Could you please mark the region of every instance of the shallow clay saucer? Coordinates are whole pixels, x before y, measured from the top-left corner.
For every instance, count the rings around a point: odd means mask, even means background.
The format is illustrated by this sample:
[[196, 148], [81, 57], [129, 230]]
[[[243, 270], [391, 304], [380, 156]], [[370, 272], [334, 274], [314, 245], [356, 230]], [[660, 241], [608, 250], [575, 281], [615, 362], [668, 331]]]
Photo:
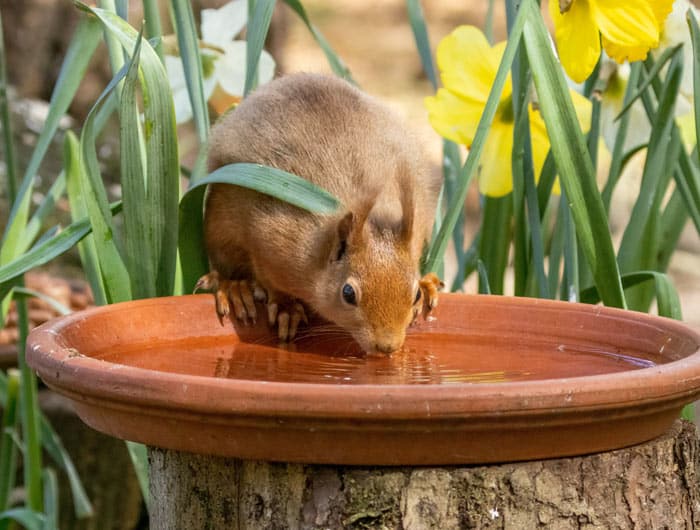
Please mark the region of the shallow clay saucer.
[[663, 433], [678, 416], [683, 405], [700, 396], [700, 334], [673, 320], [596, 306], [533, 299], [443, 294], [434, 320], [411, 327], [404, 349], [390, 356], [364, 355], [350, 339], [329, 326], [306, 328], [293, 346], [280, 348], [263, 322], [248, 326], [218, 323], [211, 294], [143, 300], [96, 308], [51, 321], [31, 332], [27, 360], [48, 386], [72, 399], [79, 415], [89, 426], [114, 436], [170, 449], [240, 458], [296, 462], [373, 465], [427, 465], [499, 462], [592, 453], [643, 442]]

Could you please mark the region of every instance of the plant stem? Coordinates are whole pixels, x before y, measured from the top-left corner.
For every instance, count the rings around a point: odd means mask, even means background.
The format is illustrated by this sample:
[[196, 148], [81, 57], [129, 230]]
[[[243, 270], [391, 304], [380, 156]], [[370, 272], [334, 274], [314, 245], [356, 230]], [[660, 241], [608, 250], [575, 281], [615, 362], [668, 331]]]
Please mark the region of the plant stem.
[[158, 2], [155, 0], [143, 0], [143, 6], [145, 21], [146, 34], [148, 39], [159, 39], [154, 48], [162, 62], [163, 60], [163, 49], [160, 39], [162, 35], [162, 27]]

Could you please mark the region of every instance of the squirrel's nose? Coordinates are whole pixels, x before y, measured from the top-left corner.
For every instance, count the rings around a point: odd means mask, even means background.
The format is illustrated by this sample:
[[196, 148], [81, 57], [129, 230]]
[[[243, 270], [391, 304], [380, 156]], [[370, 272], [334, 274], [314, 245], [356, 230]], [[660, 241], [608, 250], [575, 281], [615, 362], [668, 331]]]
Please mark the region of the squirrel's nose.
[[404, 335], [397, 336], [394, 334], [384, 333], [386, 334], [378, 334], [375, 338], [375, 347], [376, 351], [386, 353], [392, 353], [398, 350], [402, 346], [404, 339]]

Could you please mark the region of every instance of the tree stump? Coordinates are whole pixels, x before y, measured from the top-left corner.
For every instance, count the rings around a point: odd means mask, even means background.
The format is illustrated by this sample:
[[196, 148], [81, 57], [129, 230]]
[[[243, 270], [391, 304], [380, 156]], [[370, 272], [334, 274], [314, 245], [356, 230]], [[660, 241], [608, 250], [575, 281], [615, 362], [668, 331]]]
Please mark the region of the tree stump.
[[487, 466], [414, 467], [340, 467], [246, 461], [149, 448], [152, 493], [151, 530], [228, 529], [313, 529], [317, 528], [480, 529], [580, 528], [585, 529], [700, 528], [699, 435], [694, 424], [679, 420], [665, 435], [638, 446], [587, 456]]

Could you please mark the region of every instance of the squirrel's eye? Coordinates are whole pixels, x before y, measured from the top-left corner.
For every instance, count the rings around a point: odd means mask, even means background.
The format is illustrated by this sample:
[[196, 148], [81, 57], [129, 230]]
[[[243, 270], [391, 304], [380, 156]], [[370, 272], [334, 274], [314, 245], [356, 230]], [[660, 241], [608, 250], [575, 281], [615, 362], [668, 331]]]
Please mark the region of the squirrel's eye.
[[417, 291], [414, 302], [414, 305], [419, 302], [419, 301], [421, 298], [421, 291], [420, 287]]
[[356, 295], [355, 291], [351, 285], [346, 283], [342, 289], [342, 296], [345, 302], [352, 305], [357, 305]]

